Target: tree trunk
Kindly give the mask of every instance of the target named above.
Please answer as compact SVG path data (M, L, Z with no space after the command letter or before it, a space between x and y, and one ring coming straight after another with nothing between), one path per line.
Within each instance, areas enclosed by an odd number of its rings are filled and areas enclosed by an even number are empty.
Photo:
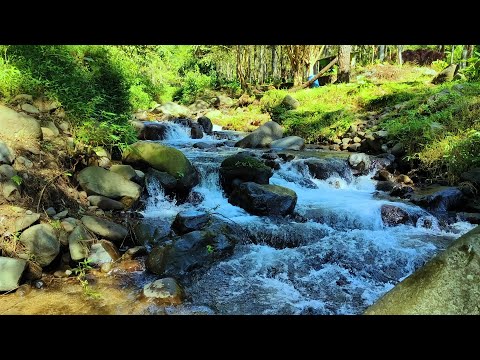
M276 77L277 79L278 65L278 58L275 45L272 45L271 48L272 66L272 72L271 77L272 75L272 79L275 83Z
M304 88L308 87L311 85L319 78L331 68L338 60L338 56L337 56L318 73L311 79L308 81L297 87L294 87L288 91L293 91Z
M402 55L403 45L397 45L398 59L398 64L401 66L403 64L403 60Z
M260 55L259 59L260 71L259 77L260 79L260 83L263 84L265 83L265 70L266 62L264 58L264 46L262 45L260 45Z
M474 48L475 45L467 45L467 59L470 59L472 57Z
M241 87L244 91L246 88L246 83L244 70L243 63L243 57L242 55L243 49L241 45L237 45L236 47L237 53L236 59L237 63L236 62L237 78L239 79L241 86Z
M337 82L340 83L348 83L350 80L350 63L351 45L340 45L339 49L338 58L339 65L337 78Z
M385 47L387 46L383 45L379 45L379 58L380 62L383 62L385 58Z
M468 52L467 47L468 47L467 45L463 45L462 54L462 60L460 68L462 68L462 69L466 67L467 55Z
M454 57L455 45L453 45L452 44L451 49L450 64L453 64L454 60Z

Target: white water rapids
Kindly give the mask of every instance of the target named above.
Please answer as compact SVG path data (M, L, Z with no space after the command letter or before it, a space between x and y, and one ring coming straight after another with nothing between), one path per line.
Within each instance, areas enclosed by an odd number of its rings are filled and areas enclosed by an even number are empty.
M189 130L177 124L171 124L167 139L161 142L180 149L201 173L201 182L193 190L203 195L203 199L197 206L187 203L178 205L165 198L160 188L149 188L151 195L143 214L146 218L159 218L173 220L178 211L195 208L212 211L224 220L228 219L243 226L246 233L255 237L255 244L248 242L237 244L233 256L215 264L195 280L186 290L192 306L209 306L217 314L359 314L382 295L462 234L474 227L467 222L458 222L441 228L435 218L423 209L408 203L383 200L374 197L375 181L371 179L372 174L356 177L350 182L340 178L321 180L312 178L302 158L282 164L281 168L275 171L269 183L290 188L297 193L298 199L295 211L308 220L304 222L288 221L250 215L241 208L229 204L220 187L218 169L223 159L243 149L224 146L203 150L191 147L196 142L219 144L225 141L209 136L197 140L190 139ZM380 209L383 204L393 204L419 217L416 225L385 226L382 222ZM427 218L434 224L428 229L419 225ZM266 244L280 244L274 247Z

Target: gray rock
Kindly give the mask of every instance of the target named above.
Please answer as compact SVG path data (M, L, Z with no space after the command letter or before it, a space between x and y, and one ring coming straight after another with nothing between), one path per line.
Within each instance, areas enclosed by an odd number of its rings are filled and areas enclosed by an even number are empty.
M15 201L20 199L20 190L17 184L15 183L11 180L7 180L7 181L0 182L0 188L2 193L4 197L7 201Z
M26 103L25 103L21 105L21 108L22 110L28 112L26 113L37 114L41 112L34 106L30 104Z
M56 214L56 210L52 207L50 207L46 209L45 212L47 215L51 217L55 215Z
M98 146L93 149L93 150L96 155L101 158L101 157L105 157L106 158L111 159L111 155L110 154L104 147Z
M34 213L30 215L25 215L19 218L15 221L15 230L16 232L21 231L29 227L35 223L40 219L40 214L36 213Z
M40 125L37 120L32 117L15 111L0 104L0 137L4 140L9 140L13 142L17 142L18 147L37 149L39 148L39 141L42 140L42 134Z
M53 218L55 220L60 220L64 218L68 215L68 209L67 209L65 210L64 210L54 215Z
M233 190L234 186L234 182L238 180L242 182L246 182L251 181L260 184L269 184L269 179L273 174L272 169L259 160L250 155L249 153L243 152L231 156L227 158L221 163L220 170L220 182L222 187L228 195Z
M405 151L404 147L402 143L397 143L392 147L391 151L391 155L392 154L397 157L402 156L405 152Z
M289 136L284 138L272 141L270 145L271 148L274 148L284 150L301 150L305 147L305 143L303 138L296 136Z
M203 138L203 128L200 124L196 123L192 123L191 127L191 138L194 139L198 139Z
M325 158L321 159L309 159L305 160L305 164L306 164L312 176L316 178L321 180L325 180L330 177L335 176L340 177L348 181L351 181L353 177L351 168L346 160L335 158Z
M229 198L231 204L239 206L248 212L255 215L284 215L291 214L295 207L297 200L297 195L293 190L283 187L275 185L262 185L251 182L244 182L234 189Z
M0 166L0 181L5 180L10 180L13 176L17 175L17 173L13 167L9 165L5 164L1 165Z
M387 226L394 226L407 223L410 219L409 214L404 210L396 206L385 204L381 206L381 215L383 223Z
M434 84L440 84L446 82L452 81L454 77L457 72L458 66L458 64L451 64L434 77L431 82Z
M153 299L158 305L176 305L182 303L183 296L183 292L181 288L173 278L163 278L150 283L146 284L143 289L143 295L147 298Z
M129 180L133 180L137 175L134 168L132 166L128 165L113 165L110 167L110 171L111 171L118 174L123 176L125 179Z
M364 173L368 173L369 170L371 165L371 161L369 155L362 153L354 153L356 154L351 154L348 159L348 162L352 168L360 172Z
M269 121L242 139L238 141L235 145L236 147L247 148L267 147L275 140L281 139L283 135L283 130L281 126L277 123L273 121Z
M100 242L96 243L91 246L90 251L88 258L94 264L100 266L105 263L110 263L116 261L120 258L120 254L118 250L114 244L110 242L105 240L101 240Z
M92 206L96 206L101 209L106 210L122 210L124 209L124 205L120 202L100 195L92 195L87 197L87 198Z
M209 143L200 142L193 144L194 149L195 148L204 149L211 149L216 147L216 145L212 143Z
M44 128L45 127L51 130L54 136L58 136L59 135L59 131L54 122L50 121L47 121L46 120Z
M46 127L41 127L42 135L44 139L51 139L55 137L55 136L52 130Z
M55 100L51 100L45 97L42 97L35 99L33 103L41 112L49 112L58 108L61 106L60 102L59 102Z
M434 211L445 211L454 209L462 204L464 197L462 192L458 188L434 185L433 185L420 189L416 189L410 199L413 203Z
M440 253L411 275L399 283L364 312L368 315L401 315L405 314L412 315L420 314L425 315L455 315L480 314L480 308L478 304L478 294L480 294L480 250L479 246L480 226L477 227L455 240L447 249Z
M122 242L128 235L128 230L123 226L109 220L93 216L83 216L81 219L86 228L94 233L99 235L104 238L109 240Z
M18 94L13 98L12 103L21 102L33 102L33 98L32 95L26 94Z
M77 225L81 225L81 221L71 217L67 218L66 218L61 221L61 224L64 230L69 233L72 232Z
M33 162L31 161L27 158L22 156L18 156L16 160L16 165L17 163L23 165L25 168L30 169L33 167Z
M169 127L165 122L157 122L145 121L140 124L134 126L137 128L138 138L141 140L164 140Z
M61 132L68 133L69 131L70 125L66 122L64 121L60 123L58 127L63 131Z
M42 267L49 265L59 253L60 249L60 243L52 226L48 224L39 224L28 228L20 235L19 240L26 248L29 253L34 256L35 261Z
M86 230L84 226L79 225L71 232L68 238L68 242L70 255L71 259L75 261L79 261L83 259L88 257L90 248L93 241L94 241L94 237Z
M294 98L290 95L286 95L282 101L282 105L289 109L297 109L300 105L299 101Z
M187 107L177 104L173 102L168 102L154 109L153 113L161 113L168 116L173 117L188 117L191 115L191 111Z
M20 280L25 269L27 264L26 260L10 258L6 257L0 257L0 291L10 291L16 289L19 285Z
M135 238L135 243L142 245L152 245L157 244L166 239L170 235L171 229L171 222L165 220L159 219L151 220L153 219L143 219L142 221L136 224L133 228L133 234Z
M15 159L15 154L13 150L4 142L0 140L0 164L8 164L8 165L12 164Z
M210 214L202 211L194 210L186 210L178 213L173 223L172 227L180 234L184 234L193 231L200 230L207 225L210 220Z
M211 121L208 117L204 116L198 118L197 123L201 125L203 129L204 132L209 135L213 133L213 125Z
M122 176L113 172L104 169L100 167L87 167L78 173L77 178L82 189L86 191L88 195L100 195L114 199L119 199L123 197L129 198L135 201L140 197L141 191L141 187L137 184L131 181L127 180Z
M158 182L168 195L174 193L178 185L176 178L168 173L159 171L152 168L149 168L146 174L145 182L147 186L147 191L150 187L149 183L150 185L154 181ZM154 194L149 194L152 195Z

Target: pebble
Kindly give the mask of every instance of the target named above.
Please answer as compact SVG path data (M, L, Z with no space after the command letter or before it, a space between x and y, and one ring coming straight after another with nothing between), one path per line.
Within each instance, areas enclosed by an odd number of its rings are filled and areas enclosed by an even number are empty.
M106 273L108 273L112 268L112 263L103 263L100 268L101 272Z
M36 280L33 282L33 286L37 289L41 289L45 288L45 282L42 280Z
M59 270L54 272L53 276L57 278L63 278L68 276L65 271Z
M34 213L30 210L27 210L26 213L26 215L31 215Z

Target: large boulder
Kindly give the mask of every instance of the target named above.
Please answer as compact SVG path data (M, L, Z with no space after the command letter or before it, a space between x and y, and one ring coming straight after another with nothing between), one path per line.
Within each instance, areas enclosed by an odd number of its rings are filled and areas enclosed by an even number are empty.
M381 206L381 215L383 223L387 226L394 226L407 223L409 220L409 214L404 210L396 206L385 204Z
M410 196L410 201L431 211L445 211L452 210L460 206L465 201L464 196L461 190L455 187L450 187L433 185L420 189L416 189L414 193Z
M211 121L208 117L204 116L203 116L199 118L198 117L197 123L201 125L203 129L204 132L209 135L212 134L213 130L213 125Z
M0 105L0 137L16 147L39 149L38 148L39 141L42 140L42 131L39 122L34 118L28 115L21 113L19 113L5 106Z
M273 121L269 121L255 130L251 133L242 139L238 141L235 145L236 147L247 148L258 148L267 147L275 140L281 139L283 135L283 130L281 126L277 123Z
M126 238L128 234L128 230L123 226L109 220L102 218L94 216L88 216L86 215L81 218L82 223L84 224L86 228L96 234L97 234L106 239L114 241L121 242Z
M25 269L27 264L26 260L3 257L0 256L0 291L10 291L16 289L19 285L20 280Z
M331 177L339 177L348 181L351 181L352 177L352 172L349 166L347 161L343 159L333 158L327 158L315 159L311 158L305 160L305 164L306 164L312 176L316 178L321 180L325 180Z
M270 147L273 148L283 150L300 150L304 149L305 145L304 139L300 137L296 136L287 136L289 137L282 138L271 142Z
M49 265L56 257L59 253L60 249L60 243L53 227L48 224L39 224L28 228L19 237L20 242L24 245L28 253L33 256L35 261L42 267Z
M219 172L221 185L228 195L233 190L235 181L248 182L254 182L260 184L269 184L269 179L273 174L272 169L259 160L247 153L239 153L225 159L221 164Z
M144 167L149 166L162 172L166 172L177 180L177 190L188 193L193 187L199 183L199 175L195 168L182 152L174 148L159 143L148 141L138 141L127 148L123 154L123 161L136 167Z
M458 68L458 64L451 64L443 70L432 79L432 84L439 84L452 81L456 73Z
M404 314L413 315L432 315L436 314L447 315L453 315L480 314L480 309L478 301L480 290L480 226L477 227L455 240L448 248L429 261L421 268L399 283L364 312L369 315L400 315Z
M163 122L155 122L145 121L135 126L135 123L134 125L137 129L138 135L139 140L164 140L168 129L168 125Z
M297 194L292 190L281 186L273 185L262 185L252 182L244 182L234 189L229 198L231 204L239 206L250 213L256 215L284 215L291 214L295 207L297 200Z
M206 212L195 210L186 210L178 213L171 227L179 234L184 234L192 231L199 230L206 226L210 220L210 215Z
M78 173L77 178L78 181L83 190L89 195L100 195L114 199L129 198L135 201L140 197L141 191L141 187L137 184L124 178L122 175L112 172L96 166L92 166L84 169Z

